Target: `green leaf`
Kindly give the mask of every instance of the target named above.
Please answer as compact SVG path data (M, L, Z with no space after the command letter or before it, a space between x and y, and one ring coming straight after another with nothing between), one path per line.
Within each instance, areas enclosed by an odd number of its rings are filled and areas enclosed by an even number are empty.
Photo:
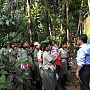
M14 66L16 68L17 68L22 64L23 64L27 62L26 59L20 59L19 62L18 60Z
M5 84L5 78L6 80L5 75L2 75L0 78L0 90L2 89L4 84Z

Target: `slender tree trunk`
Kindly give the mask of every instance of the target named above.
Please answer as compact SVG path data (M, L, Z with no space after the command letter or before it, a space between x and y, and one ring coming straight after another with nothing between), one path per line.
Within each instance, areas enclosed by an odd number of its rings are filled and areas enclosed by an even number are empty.
M88 0L88 4L89 10L89 16L90 14L90 0Z
M59 8L58 12L61 17L63 16L63 8L64 4L63 6L62 1L59 1ZM60 23L61 21L60 26L60 34L59 39L62 39L63 29L63 18L61 19L60 17Z
M67 24L67 31L66 29L67 33L66 31L67 35L67 43L69 40L69 25L68 27L69 21L69 5L67 0L66 3L66 12Z
M47 0L45 0L44 5L45 9L44 7L44 17L45 25L44 29L45 35L46 37L50 35L49 28L49 23L50 25L49 20L49 16L47 4Z
M30 42L32 42L32 36L31 23L31 17L30 13L31 15L30 10L30 0L27 0L27 8L28 20L28 29L30 36Z
M82 21L81 16L83 3L83 0L82 0L81 5L81 7L79 17L78 28L77 33L78 35L82 34Z
M49 17L47 9L45 12L45 30L46 36L49 36Z
M50 17L50 21L49 28L50 36L52 39L52 24L51 19Z
M11 18L14 18L14 14L13 5L13 1L10 2L11 6L10 4L11 8Z
M25 0L22 0L23 4L23 13L27 12L26 11L26 5Z
M65 24L65 17L66 19L65 14L65 1L59 1L59 13L61 14L61 18L60 21L61 19L60 29L61 37L60 35L61 41L65 39L66 35L65 37L64 33L67 33L65 31L65 27L64 22ZM63 34L64 35L64 37L62 39Z

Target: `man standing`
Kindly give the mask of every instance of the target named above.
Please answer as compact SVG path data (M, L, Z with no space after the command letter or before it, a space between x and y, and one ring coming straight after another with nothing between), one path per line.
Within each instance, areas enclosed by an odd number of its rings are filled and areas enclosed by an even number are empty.
M81 90L90 90L89 85L90 71L90 45L87 44L87 39L88 39L86 34L83 34L79 36L77 42L77 43L80 47L78 51L77 52L77 56L76 61L77 59L77 65L76 76L80 81L80 86Z

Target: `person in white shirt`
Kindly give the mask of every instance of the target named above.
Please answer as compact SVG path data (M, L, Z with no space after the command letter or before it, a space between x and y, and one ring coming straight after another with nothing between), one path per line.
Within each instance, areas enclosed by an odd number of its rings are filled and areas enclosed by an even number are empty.
M39 67L40 75L42 78L43 72L43 49L42 45L41 45L39 50L37 54L37 56Z
M89 84L90 74L90 46L88 43L87 45L87 40L88 38L86 34L83 34L79 36L77 42L77 43L80 47L78 51L77 52L77 58L76 56L77 63L76 76L80 81L80 86L81 90L90 90Z
M35 79L37 80L40 75L39 71L39 67L37 55L38 52L40 47L40 43L38 42L34 42L34 52L33 56L34 60L35 72Z
M35 79L36 83L35 90L42 90L42 82L40 74L40 68L39 67L40 65L38 61L40 58L41 57L37 54L40 54L40 51L39 51L41 44L38 42L34 42L34 59L35 71Z

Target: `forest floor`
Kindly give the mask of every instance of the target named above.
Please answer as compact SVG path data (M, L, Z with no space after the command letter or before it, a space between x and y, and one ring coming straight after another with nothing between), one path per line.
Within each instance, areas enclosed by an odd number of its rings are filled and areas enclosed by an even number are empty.
M80 90L79 81L76 77L75 72L76 74L76 60L74 56L71 61L73 64L72 68L68 71L68 82L69 80L67 87L66 85L66 90ZM63 89L58 89L61 90Z
M69 70L68 71L68 81L70 82L67 82L67 86L65 86L65 89L61 89L60 83L58 83L58 90L80 90L79 80L77 79L75 74L76 72L76 60L74 56L71 60L71 61L73 64L71 65L73 65L71 69Z
M68 73L68 81L70 82L67 82L67 86L66 87L65 85L66 89L62 89L60 88L57 90L80 90L79 82L80 81L76 78L75 73L73 69L72 71ZM59 84L59 86L60 86L60 85Z

